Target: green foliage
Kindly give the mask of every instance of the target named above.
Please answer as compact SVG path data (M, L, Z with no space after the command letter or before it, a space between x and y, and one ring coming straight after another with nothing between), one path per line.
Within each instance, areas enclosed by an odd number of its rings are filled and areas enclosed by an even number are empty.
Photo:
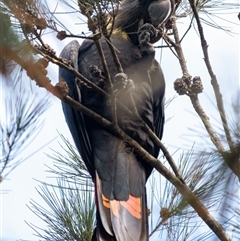
M0 73L1 73L5 75L12 71L11 65L14 63L9 59L5 57L4 56L4 52L8 50L7 49L11 48L16 47L19 45L19 37L13 30L11 21L10 16L6 13L5 13L3 7L2 9L0 5L0 22L1 20L0 29Z
M57 180L57 185L43 183L37 190L39 194L44 201L47 207L41 206L35 201L32 200L30 209L44 221L47 225L47 229L41 229L31 224L29 224L35 231L38 237L42 238L43 240L76 241L91 241L92 234L95 222L95 205L93 184L91 179L82 160L76 152L76 148L62 135L60 135L62 141L60 145L62 152L54 151L54 155L47 155L54 160L54 167L52 168L48 167L48 172L54 175Z
M40 206L36 201L30 201L31 207L28 207L47 224L47 228L41 229L33 225L29 224L36 232L38 237L42 238L44 240L73 241L91 241L92 233L95 221L95 208L93 190L86 181L86 185L71 184L66 180L58 178L57 186L50 185L43 183L37 191L47 205L47 207Z
M32 200L30 209L44 221L47 226L44 230L29 223L42 240L72 240L87 241L91 239L95 221L95 212L93 184L83 162L79 156L75 147L61 135L64 144L59 145L64 154L53 150L53 154L48 156L54 160L54 167L49 167L48 171L56 177L57 181L56 186L43 183L37 190L47 207L41 206L37 202ZM238 163L240 146L239 103L234 106L236 119L232 124L231 133L233 137L234 146L221 152L214 150L206 150L198 152L191 150L180 157L178 168L188 186L192 191L210 211L218 215L218 221L236 238L240 234L239 223L239 200L236 194L239 189L239 184L232 172L226 164L233 161ZM42 1L26 0L1 0L0 5L0 16L2 24L0 26L0 58L1 74L9 73L7 63L12 63L11 56L7 55L2 51L7 49L15 51L19 57L24 58L34 59L29 46L37 40L45 47L42 36L46 28L59 32L56 25L63 27L62 23L56 21L53 14L41 5ZM196 237L196 232L202 227L206 228L197 214L181 195L179 191L171 184L155 173L152 177L150 201L151 205L151 217L156 214L158 221L152 221L152 231L150 235L157 233L164 239L171 240L209 240L214 234L208 231ZM34 132L37 128L38 118L44 109L43 103L39 103L32 109L25 103L24 95L12 100L22 100L5 105L7 110L16 108L16 112L10 112L5 128L1 123L1 130L4 138L2 143L4 148L1 165L1 174L7 170L7 175L16 165L17 161L13 165L9 165L10 161L14 159L26 140L29 140L30 132ZM72 1L60 0L69 7L73 2L73 9L84 14L92 16L98 13L109 13L120 1L95 0L83 1ZM217 11L239 7L239 3L227 3L223 1L215 1L203 0L197 2L197 9L200 14L202 22L218 29L224 29L211 19ZM180 20L188 16L192 19L193 13L188 0L183 0L179 6L176 16ZM157 202L157 216L155 211Z
M41 99L38 95L30 95L29 91L27 91L25 87L22 87L18 85L14 87L9 85L10 86L5 86L5 93L3 97L3 102L4 111L1 112L0 133L1 137L1 141L0 143L2 151L0 157L0 175L3 180L8 176L8 174L22 162L27 159L27 157L23 158L19 157L22 152L27 148L29 144L36 136L43 125L43 120L42 122L41 116L46 109L50 104L48 98Z
M49 157L54 160L53 165L54 163L54 168L49 168L49 172L55 174L59 177L67 179L70 182L78 183L80 185L85 185L87 181L89 186L93 187L93 185L90 174L89 174L85 165L83 161L79 155L75 146L72 145L64 136L60 134L60 136L62 143L60 141L59 144L62 151L63 149L63 153L53 150L53 154L47 155Z

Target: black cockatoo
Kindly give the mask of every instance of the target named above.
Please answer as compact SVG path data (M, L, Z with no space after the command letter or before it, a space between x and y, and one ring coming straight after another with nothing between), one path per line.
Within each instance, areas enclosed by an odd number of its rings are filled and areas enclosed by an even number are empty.
M92 241L148 241L148 221L145 184L152 171L152 167L144 162L141 157L126 143L94 121L66 104L62 103L64 114L76 146L92 177L95 187L97 224L92 237ZM111 40L123 68L125 74L118 74L109 46L104 38L100 40L112 81L114 90L119 101L132 110L133 105L132 98L140 116L161 140L164 124L164 99L165 83L161 68L152 54L148 52L149 45L159 39L154 29L159 26L170 17L174 5L168 0L155 1L147 0L124 0L119 9L114 24ZM60 56L72 62L74 67L84 76L101 88L106 89L105 75L99 53L92 39L86 39L80 47L77 41L73 41L64 48ZM79 81L74 75L65 69L59 68L59 80L66 82L69 88L69 95L77 101L109 120L112 118L111 101L105 96ZM117 110L117 118L119 126L151 154L157 158L160 150L153 142L133 115L132 116L118 105ZM91 73L94 67L101 71L98 75Z

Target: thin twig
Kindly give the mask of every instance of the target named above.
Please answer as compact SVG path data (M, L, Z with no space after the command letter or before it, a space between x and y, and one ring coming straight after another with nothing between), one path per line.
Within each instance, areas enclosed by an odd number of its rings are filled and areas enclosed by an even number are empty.
M117 112L116 99L113 92L113 85L111 79L110 74L107 63L103 50L101 44L99 40L94 40L96 46L100 57L101 59L104 71L104 74L107 86L107 91L110 95L111 102L112 114L112 118L114 123L117 124Z
M109 92L111 102L112 118L113 121L116 126L118 122L117 119L117 110L116 99L113 92L113 86L111 78L109 69L108 68L107 59L106 61L105 55L103 51L101 39L103 38L94 38L93 40L98 51L98 53L102 63L104 73L107 89L108 94ZM107 34L107 30L104 28L107 26L100 26L101 24L101 22L98 18L98 27L100 31L101 35L106 36ZM103 17L103 13L101 8L99 2L96 2L97 6L98 16ZM84 14L87 16L88 20L91 24L94 24L94 22L89 13ZM97 33L95 32L94 32L92 33Z
M155 144L156 145L160 148L165 156L168 155L166 150L167 150L163 145L162 143L156 135L150 128L142 119L139 115L133 99L132 97L133 109L134 110L130 110L120 102L112 94L112 99L111 95L106 92L102 89L90 81L82 75L74 68L69 64L61 58L59 58L56 56L50 56L46 53L42 52L38 49L36 49L43 57L63 68L67 69L72 72L75 76L82 80L85 83L95 89L95 90L111 99L112 113L116 113L114 114L113 115L113 121L116 125L117 123L117 107L116 102L122 108L124 108L130 115L134 115L136 118L136 120L140 122L146 132L150 137ZM184 181L181 175L178 170L177 166L171 156L170 154L167 159L168 160L171 167L177 178L179 178L183 183ZM119 61L119 65L121 66L121 64L114 49L113 50L117 59L115 60ZM109 47L110 46L114 47L110 43ZM51 88L51 86L48 87Z
M134 113L140 123L143 127L146 132L146 134L147 132L154 143L155 144L159 147L166 158L174 173L178 179L185 183L184 180L181 175L175 162L165 146L163 144L159 138L156 135L150 128L142 119L139 115L138 112L134 111Z
M108 96L110 95L101 88L96 85L90 81L85 77L81 74L74 68L63 59L56 56L50 56L45 52L41 51L41 49L35 48L39 53L40 54L45 58L51 62L59 66L60 67L64 68L68 70L72 73L78 78L85 83L90 87L97 91L97 92L102 94L106 96Z
M178 55L172 50L172 48L173 46L175 50L177 47L177 46L173 40L166 34L162 36L164 37L163 38L167 45L167 46L174 55L175 57L179 59ZM171 47L170 45L171 43Z
M59 92L61 100L93 119L103 126L105 128L109 130L127 143L149 164L152 166L176 187L186 200L195 210L198 214L210 228L217 236L220 240L225 241L231 241L227 234L223 228L211 215L208 210L194 194L187 186L187 185L183 183L176 177L159 161L151 155L142 147L134 140L129 136L120 128L96 113L82 105L82 104L74 100L68 96L64 96ZM167 156L170 156L170 152L169 154L167 150Z
M134 140L123 131L118 125L114 125L114 123L107 120L101 116L89 109L84 106L80 103L74 100L63 92L61 88L58 88L65 82L60 82L55 88L49 81L45 81L44 87L50 92L64 102L77 110L81 111L81 112L94 120L123 140L129 144L148 164L152 166L168 180L174 185L188 202L195 210L198 214L204 221L222 241L230 241L230 239L223 228L217 222L210 214L208 210L201 202L185 184L176 177L159 161L151 155L142 147ZM169 161L170 154L165 147L161 149L165 152L165 156ZM68 68L68 66L52 58L52 62L53 61L60 63L62 67Z
M192 26L192 23L194 19L194 17L192 17L191 21L188 28L184 34L183 35L181 39L180 40L180 44L184 38L190 30Z
M176 18L174 17L172 17L173 21L172 19L172 25L173 33L175 41L175 45L173 45L177 53L179 60L180 65L183 73L183 75L188 77L189 75L189 73L187 67L186 62L183 51L182 52L182 48L181 46L179 34L178 35L178 30L176 24ZM172 42L171 44L173 44Z
M217 135L213 130L210 123L209 118L206 114L202 107L200 103L197 95L189 95L190 98L193 106L195 110L198 114L202 121L209 135L211 140L215 146L216 146L219 151L224 151L224 147L223 147L221 142Z
M234 144L231 135L229 126L227 120L226 114L220 89L217 79L217 78L213 71L210 61L208 51L208 45L204 35L203 29L195 3L193 0L189 0L191 6L197 23L198 29L200 35L202 50L203 50L204 60L210 76L211 78L211 83L214 91L218 109L222 123L222 124L225 134L231 153L235 153L236 152ZM240 163L238 159L235 160L237 161L232 161L230 162L225 160L225 161L228 166L232 171L238 178L240 181ZM222 153L224 152L224 148L219 148L217 147L221 154ZM219 139L218 144L220 141Z
M109 36L104 36L106 37L106 41L108 45L110 50L115 64L117 68L117 72L119 73L123 73L124 72L122 66L116 53L116 50L113 45Z
M157 231L160 226L164 224L167 220L168 219L172 216L168 216L168 217L161 220L151 232L149 235L149 238Z
M190 99L195 110L201 119L209 135L211 140L215 146L216 146L219 151L224 151L224 149L220 140L216 133L214 131L209 120L209 118L203 109L198 99L198 98L197 94L189 94ZM173 25L172 23L175 42L175 49L179 57L179 61L182 69L183 75L189 77L190 75L187 68L186 62L183 51L181 45L177 27L175 19L173 19Z
M208 45L204 35L203 28L201 22L195 3L195 1L191 0L189 0L189 2L193 11L194 16L196 20L200 37L202 49L203 50L204 60L210 76L211 78L211 83L214 91L217 104L222 123L225 133L228 144L231 151L234 151L234 145L231 137L230 130L228 125L227 118L226 116L221 91L220 93L220 88L218 83L217 78L213 71L210 61L208 53Z

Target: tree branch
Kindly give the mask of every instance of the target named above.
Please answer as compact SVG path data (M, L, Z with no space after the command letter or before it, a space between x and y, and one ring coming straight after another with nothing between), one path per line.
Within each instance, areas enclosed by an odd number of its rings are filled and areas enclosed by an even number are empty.
M168 158L167 159L170 165L176 176L177 177L183 182L185 182L184 181L182 177L178 170L177 166L172 158L170 154L167 154L167 150L159 139L155 134L149 127L142 119L136 111L133 112L130 110L125 106L117 99L116 100L118 107L123 108L131 115L134 115L144 128L146 132L147 133L148 133L152 140L163 152L163 154L168 156ZM90 81L82 75L68 63L63 59L56 56L51 56L40 49L36 48L42 56L47 59L53 63L58 65L59 66L68 70L85 83L93 88L98 92L110 98L110 95L106 92ZM59 98L59 94L55 92L57 91L56 90L52 88L51 84L47 83L46 82L45 88ZM113 119L115 123L117 123L114 117Z
M208 45L204 35L204 33L200 18L194 0L189 0L189 2L193 11L193 13L197 23L198 29L200 36L201 44L204 57L204 60L208 71L211 78L211 82L214 92L216 101L222 124L228 144L231 152L235 154L235 149L234 145L227 120L226 114L223 102L222 96L216 75L214 74L210 61L208 51ZM230 169L238 176L238 177L240 181L240 165L239 161L237 161L233 163L226 162Z
M195 110L201 119L209 135L211 140L215 146L216 146L219 151L223 151L224 149L218 136L217 135L214 131L209 120L209 118L206 114L201 105L198 99L197 94L191 93L187 95L189 96L193 106ZM175 41L175 45L174 46L179 58L179 61L182 69L183 75L185 79L191 78L186 65L186 61L184 55L181 45L175 18L174 17L173 24L173 32ZM188 87L190 87L190 80L188 84L187 82Z
M134 140L129 136L122 130L111 122L102 117L91 110L87 108L67 95L62 94L62 91L58 91L60 95L60 99L71 106L77 110L81 111L83 113L96 121L104 127L129 144L146 162L152 166L169 181L174 185L187 201L194 209L198 214L214 233L218 236L220 240L225 241L229 241L231 240L228 236L223 228L210 214L208 210L194 194L189 188L176 177L159 161L151 155ZM166 148L166 158L171 155L169 154ZM64 88L64 86L59 86L59 83L56 88Z
M209 135L211 140L213 143L217 148L220 152L224 151L224 147L223 147L221 142L217 135L214 131L210 123L209 118L206 114L201 105L198 98L198 95L189 95L190 99L195 110L201 119Z

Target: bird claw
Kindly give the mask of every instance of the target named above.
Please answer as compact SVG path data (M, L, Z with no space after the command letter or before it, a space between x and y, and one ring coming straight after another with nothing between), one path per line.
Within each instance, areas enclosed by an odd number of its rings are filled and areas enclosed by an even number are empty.
M154 43L158 41L161 37L162 36L161 31L160 31L153 26L152 24L146 23L138 30L138 36L140 47L143 53L152 54L150 53L155 53L155 51L152 45Z
M162 36L161 31L153 26L153 25L149 23L145 23L140 29L139 27L138 34L138 38L140 45L144 45L145 44L150 43L152 44L157 42Z
M132 79L129 79L127 75L124 73L119 73L115 75L113 82L113 93L115 97L115 98L122 94L130 93L135 87L135 85ZM108 107L111 103L111 102L109 99L107 102Z

